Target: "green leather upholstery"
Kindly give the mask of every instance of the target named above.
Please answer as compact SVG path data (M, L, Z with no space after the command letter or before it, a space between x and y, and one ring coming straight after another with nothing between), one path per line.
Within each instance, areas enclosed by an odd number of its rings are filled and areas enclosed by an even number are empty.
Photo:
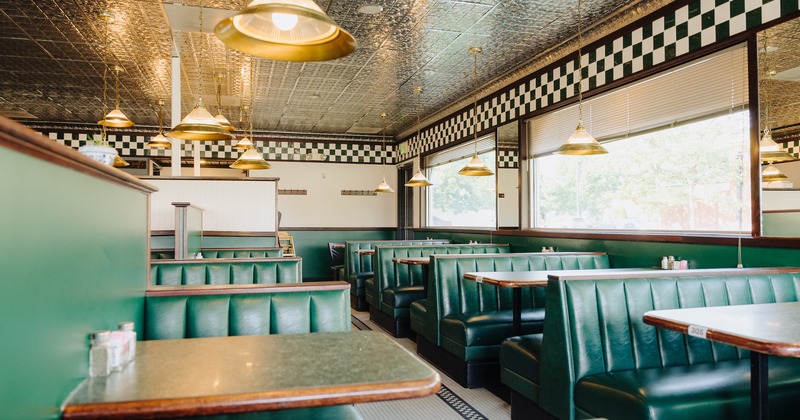
M146 291L144 338L148 340L227 336L350 331L349 286L346 282L324 282L320 283L289 284L265 286L254 285L233 287L223 286L154 287Z
M339 278L347 281L351 284L352 304L354 309L361 311L368 311L365 288L366 281L373 276L373 272L372 265L373 259L368 256L363 256L356 251L366 249L371 249L377 245L429 245L450 243L450 240L386 240L382 241L345 241L344 267L343 274Z
M221 258L225 259L236 258L275 258L283 256L283 249L279 247L268 247L264 248L203 248L201 251L203 258L208 259ZM168 249L160 249L158 250L151 250L151 260L166 259L174 259L174 250Z
M298 283L302 282L302 259L298 257L283 257L279 258L224 259L170 260L152 260L151 265L150 282L154 285L164 285L175 286L179 285L226 284L257 284Z
M498 362L501 344L505 338L516 335L512 325L512 290L463 279L466 272L485 271L571 270L580 269L609 268L608 256L604 253L538 253L459 255L430 255L431 260L427 298L413 303L410 308L411 329L417 333L418 352L430 360L440 358L441 362L433 361L463 385L469 387L483 386L498 382L500 378ZM522 333L527 334L542 332L544 321L544 303L545 289L536 287L522 289Z
M643 313L657 309L797 301L800 294L800 272L787 273L766 269L743 269L720 274L720 270L689 270L681 272L661 272L646 276L620 275L618 279L601 280L564 277L548 281L545 327L541 348L540 387L538 400L541 407L558 418L579 418L584 417L672 419L697 418L712 419L747 418L749 414L749 353L737 348L653 327L643 323ZM771 358L769 407L772 418L788 418L796 415L796 399L800 392L800 359Z
M539 393L541 358L541 352L543 337L542 333L511 337L502 342L500 350L501 382L523 396L534 402L538 402ZM512 411L514 402L512 396Z
M411 334L410 323L410 305L415 301L425 298L422 273L426 271L422 266L401 265L393 262L393 258L412 258L427 257L432 254L442 255L463 254L486 254L511 252L508 244L444 244L442 245L376 245L373 259L374 277L365 281L366 298L370 308L370 319L397 337L405 337Z

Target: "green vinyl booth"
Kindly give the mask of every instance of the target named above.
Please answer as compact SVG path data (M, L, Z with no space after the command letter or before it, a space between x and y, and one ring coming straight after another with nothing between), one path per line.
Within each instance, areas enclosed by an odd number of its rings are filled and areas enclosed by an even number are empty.
M158 286L198 285L209 284L273 284L296 283L302 282L302 257L280 257L278 258L218 259L174 260L151 260L150 265L150 284Z

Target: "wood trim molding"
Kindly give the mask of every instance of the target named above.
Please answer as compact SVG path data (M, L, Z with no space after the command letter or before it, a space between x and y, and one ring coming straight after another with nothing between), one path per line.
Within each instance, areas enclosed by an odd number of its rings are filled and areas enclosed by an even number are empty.
M268 257L264 258L215 258L193 259L180 259L176 260L160 259L151 260L151 265L200 265L207 264L210 262L214 264L235 263L252 263L269 262L292 261L302 261L302 257Z
M188 296L199 295L244 294L261 294L295 292L305 292L339 290L350 289L350 284L344 281L323 281L321 282L315 282L293 283L284 284L218 285L178 286L151 286L145 293L145 297Z
M606 279L645 278L664 278L687 277L759 275L762 274L773 274L800 273L800 268L796 267L771 267L767 268L748 268L708 269L666 270L640 271L603 274L592 274L588 269L586 274L575 274L575 273L563 275L557 273L549 275L549 278L560 281L569 280L601 280Z
M197 176L199 177L191 176L167 177L139 177L143 180L174 180L197 181L272 181L276 182L281 179L278 177L259 177L237 178L225 177L203 176Z
M138 178L112 167L85 156L76 150L58 143L23 125L4 117L0 116L0 145L7 148L50 163L83 173L90 176L149 194L159 189L154 186L142 181Z

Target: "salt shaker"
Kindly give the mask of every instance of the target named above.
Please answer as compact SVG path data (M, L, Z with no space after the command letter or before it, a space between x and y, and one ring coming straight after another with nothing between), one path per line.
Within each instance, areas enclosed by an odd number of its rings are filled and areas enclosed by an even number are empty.
M89 373L90 377L101 377L108 376L111 371L111 351L109 343L111 332L107 330L101 330L90 334L91 345L89 359Z
M134 328L134 323L130 321L122 322L117 326L119 330L127 333L128 337L128 345L127 362L131 361L135 358L137 334Z

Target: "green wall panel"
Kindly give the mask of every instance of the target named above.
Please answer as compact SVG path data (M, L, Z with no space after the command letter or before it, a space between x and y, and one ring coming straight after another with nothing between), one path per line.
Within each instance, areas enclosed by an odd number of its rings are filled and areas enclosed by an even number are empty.
M288 230L287 232L292 235L295 247L296 255L303 258L303 279L331 279L330 266L330 261L327 242L343 242L351 240L388 240L395 239L395 231L389 230L338 231L334 230L316 231L311 230L295 231Z
M140 327L143 322L143 296L147 273L147 197L144 193L122 187L0 147L0 167L4 168L0 182L0 213L4 220L0 228L0 266L3 270L0 286L0 336L4 342L0 349L0 418L57 418L66 396L88 375L88 334L94 330L115 328L119 321L132 320Z

